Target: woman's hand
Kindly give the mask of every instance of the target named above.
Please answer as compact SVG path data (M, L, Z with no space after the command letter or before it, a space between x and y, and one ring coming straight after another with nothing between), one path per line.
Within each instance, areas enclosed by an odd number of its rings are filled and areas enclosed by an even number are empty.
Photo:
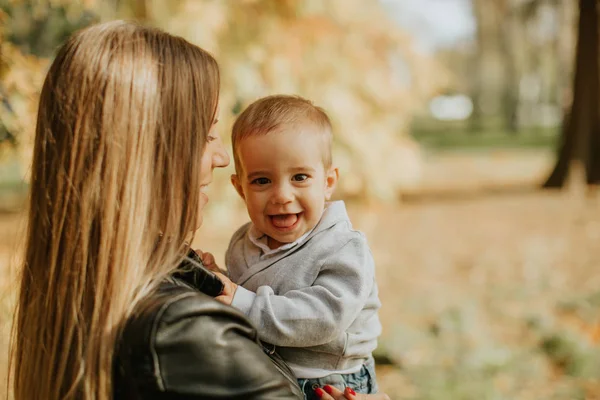
M319 388L315 389L315 392L320 399L327 400L390 400L389 396L383 393L379 394L358 394L354 392L355 391L348 387L343 392L334 387L326 384L323 388Z
M216 300L221 302L227 305L231 305L236 290L238 285L232 282L228 277L223 274L221 270L216 263L214 257L211 253L207 252L203 252L199 249L195 251L201 256L202 263L205 267L213 272L223 283L224 287L223 291L219 296L215 297Z

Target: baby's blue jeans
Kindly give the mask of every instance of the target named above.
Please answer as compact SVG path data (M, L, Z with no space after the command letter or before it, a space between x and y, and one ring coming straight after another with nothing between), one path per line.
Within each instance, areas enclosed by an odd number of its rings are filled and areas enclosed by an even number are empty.
M304 394L306 400L318 400L319 398L314 391L317 387L322 387L326 385L334 386L341 390L348 386L358 393L372 394L377 393L378 389L376 381L374 358L370 358L361 368L358 372L349 374L333 374L322 378L308 379L298 379L298 382Z

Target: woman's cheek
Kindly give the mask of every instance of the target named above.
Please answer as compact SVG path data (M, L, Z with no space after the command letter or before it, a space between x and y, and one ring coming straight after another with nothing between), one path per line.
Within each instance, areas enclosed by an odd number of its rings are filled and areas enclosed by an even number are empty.
M201 225L203 220L203 212L205 207L209 200L207 194L200 192L198 206L198 217L197 227L198 229Z

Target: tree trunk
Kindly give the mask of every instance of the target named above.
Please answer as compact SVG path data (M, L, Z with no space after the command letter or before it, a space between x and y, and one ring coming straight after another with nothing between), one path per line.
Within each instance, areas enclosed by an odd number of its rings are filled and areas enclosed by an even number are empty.
M571 161L576 160L580 161L585 167L588 184L600 182L600 113L599 102L600 80L598 37L598 13L597 0L580 0L577 47L576 54L573 99L571 110L564 118L560 149L557 162L551 175L545 183L543 187L562 187L567 178Z
M515 28L515 12L505 0L501 2L495 2L497 14L501 16L502 20L497 32L498 36L498 42L504 68L504 87L502 95L502 111L505 127L509 133L514 134L518 133L517 111L519 106L518 86L519 86L517 66L516 63L515 50L511 41L511 34Z
M473 105L473 110L469 120L469 133L480 134L482 129L482 118L481 101L483 89L482 75L483 71L484 44L485 38L483 31L483 17L482 4L481 0L473 0L473 10L476 21L476 44L477 48L469 67L471 71L473 79L471 80L470 95Z

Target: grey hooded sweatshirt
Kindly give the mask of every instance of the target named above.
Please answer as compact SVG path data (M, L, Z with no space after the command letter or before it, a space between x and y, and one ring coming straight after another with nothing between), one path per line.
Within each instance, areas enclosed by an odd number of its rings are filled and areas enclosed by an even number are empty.
M343 201L329 203L316 227L296 245L267 258L261 256L262 250L250 240L249 231L252 227L251 223L245 224L232 237L225 259L231 280L239 285L231 304L245 313L258 329L261 340L276 346L279 353L295 372L310 369L329 371L339 371L350 370L363 364L377 346L377 338L382 332L377 310L381 307L376 284L374 262L364 234L353 229Z

